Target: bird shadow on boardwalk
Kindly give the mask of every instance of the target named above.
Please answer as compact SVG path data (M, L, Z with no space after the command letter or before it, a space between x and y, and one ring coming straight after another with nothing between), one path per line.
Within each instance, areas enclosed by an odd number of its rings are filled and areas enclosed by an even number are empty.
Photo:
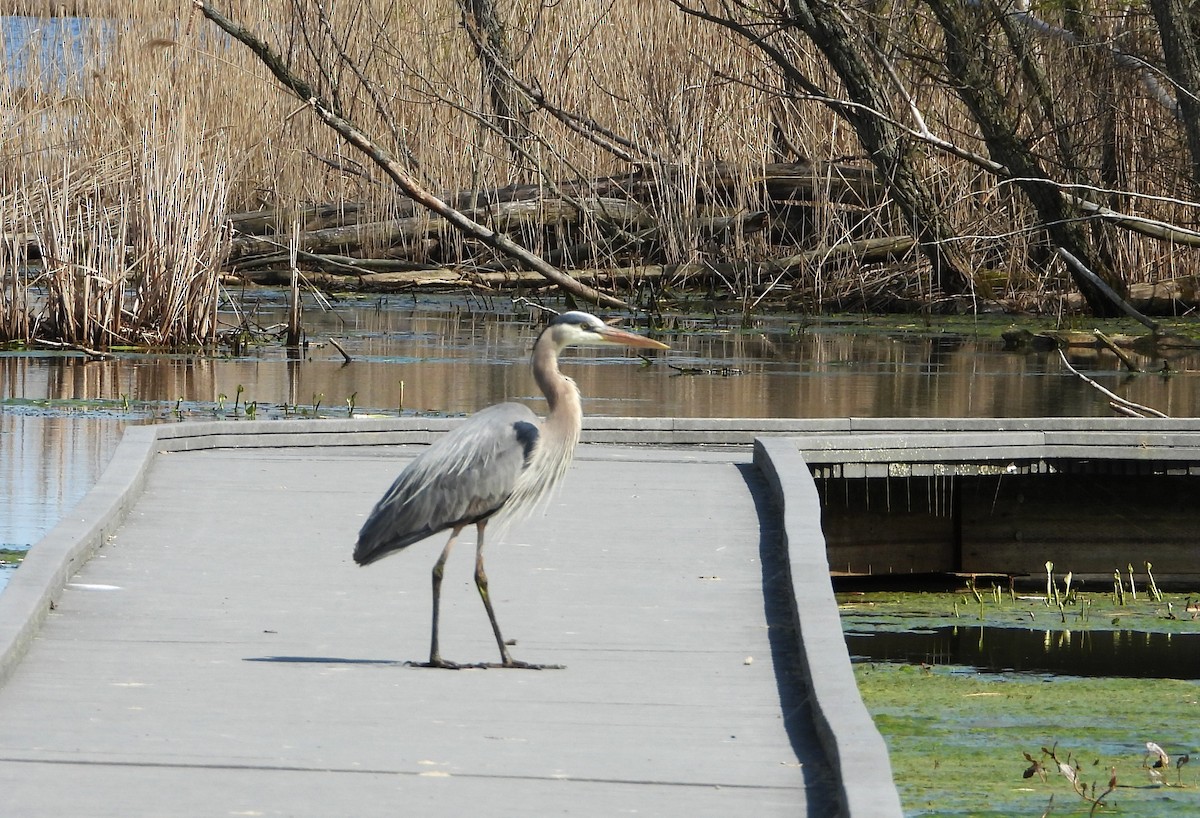
M304 656L266 656L264 657L247 657L243 661L294 664L317 664L372 665L402 667L408 666L413 667L420 666L410 661L377 659L359 659L336 657Z
M785 730L803 773L809 816L819 818L832 814L829 809L838 803L838 787L824 750L817 738L817 730L794 625L795 600L788 557L782 538L780 511L774 504L768 485L757 467L746 463L738 467L754 501L760 534L759 551L762 574L763 602L774 671Z
M467 663L450 666L435 666L428 663L409 660L359 659L336 657L304 656L266 656L262 657L247 657L242 661L290 664L353 665L370 665L441 670L469 670L490 669L539 671L544 670L562 670L567 666L554 664L544 665L524 664L513 666L507 666L497 663Z

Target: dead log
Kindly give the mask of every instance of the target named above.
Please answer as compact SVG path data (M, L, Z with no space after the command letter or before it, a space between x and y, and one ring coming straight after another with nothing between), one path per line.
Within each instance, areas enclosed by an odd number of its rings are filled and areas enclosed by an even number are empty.
M1200 280L1194 277L1183 278L1151 283L1130 284L1126 302L1143 314L1164 316L1171 315L1179 315L1200 306ZM1079 293L1071 292L1064 298L1068 308L1074 310L1082 309L1085 305Z
M352 122L343 117L336 103L330 104L314 92L311 86L292 71L280 55L265 42L203 0L194 0L196 6L206 18L251 50L280 83L299 99L305 102L321 121L369 158L403 193L426 209L442 216L460 232L499 252L521 260L524 265L542 275L576 298L604 306L627 309L628 305L620 299L577 282L523 247L471 219L430 192L398 161Z
M628 189L630 195L640 199L661 198L663 189L677 189L684 183L691 185L691 176L698 175L697 196L703 202L722 203L744 199L746 192L757 193L767 199L778 202L796 202L817 204L846 203L864 207L874 207L887 199L887 191L872 166L804 160L790 163L770 163L754 169L720 161L699 170L698 174L689 169L646 167L630 179Z
M608 197L595 197L573 201L556 198L512 201L464 212L467 216L498 231L509 233L540 233L553 226L577 224L584 220L618 231L654 231L641 237L641 243L657 238L661 222L648 208L631 200ZM297 239L297 251L322 255L362 253L364 247L384 248L416 245L428 252L427 238L450 228L443 219L426 216L333 227L302 232ZM766 211L740 212L713 207L694 224L700 236L707 239L738 231L744 235L764 230L770 224ZM261 256L272 262L288 248L288 239L243 234L230 240L226 263L261 266ZM414 258L414 253L406 252L405 257Z
M879 263L903 257L913 250L916 242L909 237L885 237L820 247L766 262L657 264L565 271L574 281L591 286L632 286L649 281L747 281L767 284L779 279L788 280L815 268L846 263ZM415 287L441 287L480 286L490 288L532 287L546 286L548 282L538 273L524 270L427 268L417 270L387 269L387 265L399 263L389 260L363 260L344 257L313 257L302 258L306 265L319 266L319 271L305 273L306 280L315 285L334 289L357 288L373 290L407 289ZM261 284L278 284L290 279L290 272L282 266L272 270L240 271L244 279Z
M356 223L366 211L366 205L356 202L346 202L338 204L325 204L313 205L294 212L266 209L241 213L229 214L226 218L226 222L236 234L246 235L289 234L294 222L299 221L302 232Z
M1114 341L1099 329L1093 329L1093 333L1098 342L1114 354L1130 372L1141 372L1141 369L1128 353L1124 352Z
M638 260L663 237L664 228L656 206L679 191L693 190L701 212L688 226L702 242L722 242L768 229L785 236L796 228L765 210L751 211L732 204L767 199L783 204L837 200L859 206L877 203L884 195L872 169L855 166L807 161L766 165L753 171L727 163L715 163L698 171L672 167L643 168L632 174L558 184L561 195L548 196L544 185L517 185L485 191L461 191L445 196L457 217L418 212L414 199L402 199L386 208L401 215L388 219L371 218L381 209L354 202L311 206L296 212L257 211L229 216L233 232L225 262L244 274L276 267L293 242L309 268L333 274L399 273L425 269L439 247L473 248L475 239L467 237L465 244L441 245L452 231L464 227L455 219L464 219L505 242L508 235L533 238L540 244L548 236L567 239L587 233L561 232L562 227L591 224L613 239L556 246L552 240L544 254L550 264L576 267L598 260ZM476 257L469 259L484 272L509 272L530 267L529 260L510 257ZM906 253L911 242L896 250L893 238L877 239L879 250L865 250L864 262ZM810 254L800 254L790 261L769 262L761 270L770 275L785 274L795 265L812 263ZM275 280L270 272L247 276L258 281ZM678 273L686 278L705 273L699 268ZM363 280L363 286L393 285ZM738 275L731 271L716 270L716 275ZM851 256L864 252L856 247L848 251ZM297 234L291 229L297 220L301 229Z
M351 252L364 246L387 247L423 238L436 230L438 223L445 224L439 219L435 221L428 218L410 218L341 226L300 232L296 249L302 252L318 254ZM263 255L273 256L289 248L289 239L284 235L273 237L245 235L233 237L230 242L226 262L231 263Z
M769 164L754 170L720 162L698 172L697 204L725 204L742 188L759 191L766 199L781 203L850 203L871 207L885 200L885 191L873 169L853 164L806 161ZM412 218L425 212L408 198L372 208L361 201L313 205L297 212L265 210L231 214L226 218L235 233L243 235L289 234L294 220L299 220L302 232ZM664 189L678 189L692 172L680 168L656 169L643 168L632 174L556 183L556 187L572 199L631 199L644 204L661 201ZM529 184L490 189L446 192L440 198L458 210L472 213L510 203L543 200L547 191L546 186Z

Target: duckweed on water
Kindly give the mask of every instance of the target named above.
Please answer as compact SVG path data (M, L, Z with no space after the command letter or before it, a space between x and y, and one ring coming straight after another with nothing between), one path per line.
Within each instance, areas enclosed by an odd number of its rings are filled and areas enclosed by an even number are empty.
M976 625L1070 632L1128 630L1150 633L1200 633L1200 594L1161 594L1160 600L1139 589L1136 599L1127 593L1124 605L1114 601L1112 593L1096 590L1074 593L1060 605L1047 605L1044 596L1029 594L1012 595L1006 590L979 587L977 596L972 593L908 593L880 592L837 595L844 629L901 632L921 628Z
M1200 815L1200 763L1175 767L1179 755L1200 750L1200 684L1188 680L1088 679L1010 674L977 675L962 668L879 664L855 666L861 693L889 747L895 777L907 816L1021 816L1088 815L1091 809L1042 750L1053 749L1058 759L1080 765L1079 781L1102 794L1115 767L1118 787L1094 813L1119 815L1125 818L1168 818ZM1171 755L1171 764L1155 781L1145 744L1155 742ZM1022 777L1030 765L1025 753L1044 763L1046 776Z
M1077 676L1002 672L980 673L957 664L861 663L855 669L861 693L889 747L893 769L907 816L971 816L1116 815L1138 818L1168 818L1200 815L1200 658L1194 651L1172 651L1188 679L1152 678L1081 678ZM1187 596L1166 594L1156 600L1140 592L1137 601L1127 597L1124 605L1104 593L1080 594L1061 608L1036 597L993 593L980 589L980 594L860 594L839 596L846 633L899 633L951 627L963 629L1020 628L1045 632L1054 641L1072 633L1103 640L1107 631L1133 630L1141 634L1199 634L1200 623ZM1045 751L1079 769L1078 782L1099 797L1115 771L1117 786L1096 809L1080 795ZM1171 757L1163 771L1151 769L1155 760L1145 743L1158 743ZM1179 757L1194 754L1197 762L1176 767Z

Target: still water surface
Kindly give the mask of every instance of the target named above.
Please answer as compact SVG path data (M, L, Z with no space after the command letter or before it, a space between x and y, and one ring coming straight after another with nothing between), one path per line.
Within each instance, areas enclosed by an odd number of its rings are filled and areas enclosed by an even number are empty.
M846 641L853 661L894 662L909 664L962 666L985 672L1012 672L1097 677L1200 679L1200 633L1152 633L1123 630L1053 631L980 625L972 627L948 626L899 632L880 630L862 631L846 630Z
M0 547L26 547L44 534L93 484L129 423L244 417L249 403L258 418L346 417L352 401L356 414L466 413L506 398L525 401L541 412L544 405L525 364L537 327L528 312L512 306L460 299L393 297L338 305L334 313L307 306L308 349L294 358L274 342L251 347L241 357L119 355L108 361L87 361L77 355L0 353ZM744 328L736 317L699 316L671 320L659 337L673 346L647 363L626 349L569 350L562 368L579 382L587 414L618 416L740 417L1089 416L1111 414L1100 395L1064 370L1056 352L1005 352L993 324L897 325L895 319L765 317ZM1074 365L1125 397L1185 417L1200 409L1200 359L1180 353L1170 361L1175 375L1123 376L1114 357L1089 351L1071 355ZM263 328L284 321L284 308L275 294L264 294L245 307ZM326 339L334 335L354 360L349 365Z

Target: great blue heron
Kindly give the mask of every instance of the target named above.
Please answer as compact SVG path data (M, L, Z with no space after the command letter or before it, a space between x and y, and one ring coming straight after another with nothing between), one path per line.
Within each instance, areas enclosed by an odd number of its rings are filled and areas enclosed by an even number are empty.
M483 559L484 531L490 519L502 510L509 519L531 511L553 488L569 467L581 431L582 415L579 391L573 380L559 373L558 356L565 347L577 345L618 345L666 350L667 346L657 341L606 325L593 315L573 310L553 318L534 343L531 362L534 378L547 400L548 412L544 422L527 406L513 402L494 405L477 412L411 461L376 505L360 531L353 559L364 566L448 528L452 532L432 571L432 628L429 667L459 667L441 658L438 640L440 592L445 562L461 530L473 523L477 529L475 582L491 624L504 667L539 667L512 659L500 631L489 596Z

